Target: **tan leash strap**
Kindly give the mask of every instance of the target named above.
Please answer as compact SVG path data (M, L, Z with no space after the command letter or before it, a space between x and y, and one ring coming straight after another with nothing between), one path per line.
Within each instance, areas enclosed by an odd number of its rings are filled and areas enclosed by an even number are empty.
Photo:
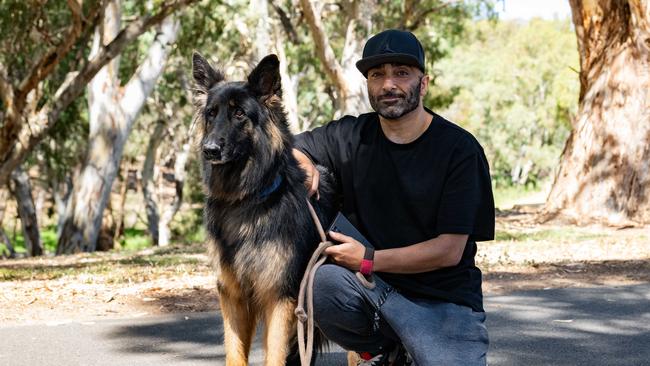
M325 249L335 244L327 240L325 233L318 217L308 197L307 204L311 215L319 234L321 241L318 247L313 254L309 261L304 275L301 281L299 290L297 306L294 313L298 317L297 328L298 344L301 363L302 366L310 366L313 352L314 340L313 299L313 283L316 271L328 257L324 253ZM363 286L370 289L374 288L375 284L372 278L368 279L359 272L356 272L356 276ZM305 311L305 299L306 301L307 311ZM307 327L305 336L305 321Z

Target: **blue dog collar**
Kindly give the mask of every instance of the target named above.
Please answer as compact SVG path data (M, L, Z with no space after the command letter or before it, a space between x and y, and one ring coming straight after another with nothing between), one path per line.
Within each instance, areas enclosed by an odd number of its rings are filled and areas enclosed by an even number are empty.
M274 180L271 186L270 186L263 190L259 193L259 198L265 198L267 197L278 189L281 184L283 180L282 176L279 173Z

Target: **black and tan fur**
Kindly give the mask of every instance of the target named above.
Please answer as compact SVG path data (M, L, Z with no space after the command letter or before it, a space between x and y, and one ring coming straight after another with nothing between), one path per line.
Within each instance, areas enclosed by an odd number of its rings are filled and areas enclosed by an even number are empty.
M195 83L196 125L198 129L206 200L204 218L210 245L215 253L214 262L218 271L218 290L223 318L227 366L247 365L250 347L258 322L264 322L265 365L283 365L295 342L295 319L294 312L299 284L309 258L320 241L306 204L305 176L292 155L293 138L289 130L281 102L281 91L278 58L274 55L267 56L251 72L246 82L225 82L222 74L211 67L203 57L195 53L193 57L193 72ZM320 200L315 204L323 223L331 216L332 207L327 207L327 202L333 202L330 183L323 180L320 185Z

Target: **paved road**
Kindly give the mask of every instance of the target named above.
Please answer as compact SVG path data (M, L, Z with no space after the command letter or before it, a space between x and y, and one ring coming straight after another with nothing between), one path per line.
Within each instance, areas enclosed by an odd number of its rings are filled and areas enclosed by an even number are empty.
M506 296L487 296L488 323L491 339L489 358L490 366L585 365L627 365L631 366L650 365L650 284L630 286L517 292ZM219 316L215 313L163 316L80 323L74 322L13 326L0 326L0 366L25 365L95 365L99 366L132 365L176 365L199 366L224 364L223 346L219 344L222 334ZM344 365L344 356L340 349L334 349L319 365ZM250 364L260 365L263 356L257 339Z

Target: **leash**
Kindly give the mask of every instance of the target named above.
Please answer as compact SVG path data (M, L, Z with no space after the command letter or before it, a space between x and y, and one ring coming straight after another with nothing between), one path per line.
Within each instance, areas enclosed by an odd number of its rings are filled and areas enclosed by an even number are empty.
M321 241L309 261L304 275L301 281L300 286L297 306L295 310L295 314L298 319L297 326L299 353L302 366L310 366L312 357L314 342L313 298L313 283L316 271L328 257L323 251L334 244L327 240L325 233L318 217L309 199L307 197L307 204L312 218L319 234ZM365 288L372 289L376 286L372 278L369 280L359 272L356 272L356 276ZM305 322L307 334L305 338ZM305 312L305 304L307 308Z

